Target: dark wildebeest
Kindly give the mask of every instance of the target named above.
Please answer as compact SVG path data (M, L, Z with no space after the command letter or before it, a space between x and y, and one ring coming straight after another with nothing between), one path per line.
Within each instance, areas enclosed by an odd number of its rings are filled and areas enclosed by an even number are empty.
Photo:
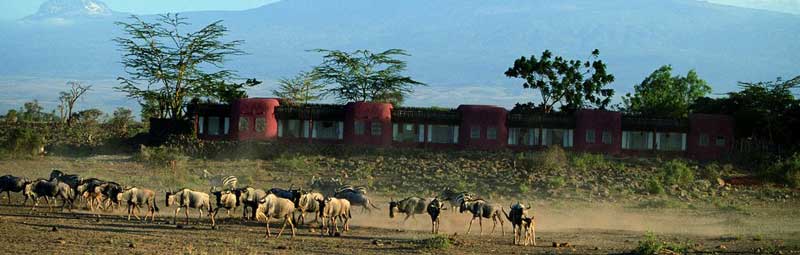
M352 206L362 206L362 213L367 212L371 213L369 206L373 207L375 209L381 209L371 203L370 199L366 196L365 192L361 191L358 189L345 189L337 192L334 195L335 198L345 199L349 201Z
M501 210L506 217L511 223L514 236L513 244L517 245L523 242L523 231L524 229L523 224L523 220L527 215L527 211L531 207L526 207L518 202L510 206L510 212L506 213L504 209Z
M256 189L251 187L246 187L234 190L239 202L243 205L243 213L242 220L255 219L256 215L256 210L260 201L266 198L267 194L264 190L260 189ZM248 208L250 208L252 212L248 218L247 211Z
M414 217L415 214L422 214L426 213L426 209L428 202L429 204L430 199L426 199L418 197L409 197L402 200L398 201L391 200L389 204L389 217L394 219L395 208L398 212L406 214L406 216L403 222L407 221L409 218Z
M445 203L437 198L434 198L428 205L426 211L430 215L432 223L432 234L438 234L440 225L440 218L441 210L446 210Z
M476 218L479 219L480 229L480 233L482 236L482 218L491 218L493 221L493 227L491 233L494 231L498 221L500 222L502 234L504 235L503 220L501 213L500 207L481 199L469 202L462 202L459 212L462 213L466 211L470 211L473 216L470 221L468 229L466 234L469 234L472 224Z
M26 184L30 183L30 180L22 177L18 177L10 175L7 175L0 177L0 193L5 192L7 193L8 204L10 205L11 203L10 193L13 192L18 193L24 190ZM27 196L23 204L24 205L27 201Z
M50 208L51 212L53 209L49 201L49 197L55 199L60 198L62 202L61 210L62 212L68 203L70 205L69 209L71 212L75 197L72 189L66 184L54 179L49 181L41 179L25 185L24 192L27 197L33 198L34 202L31 212L35 210L38 205L38 202L40 198L44 197L46 202Z

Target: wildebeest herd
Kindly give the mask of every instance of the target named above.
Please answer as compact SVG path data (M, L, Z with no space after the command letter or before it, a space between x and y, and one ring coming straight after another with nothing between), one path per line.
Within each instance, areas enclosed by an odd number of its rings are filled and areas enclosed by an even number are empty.
M380 209L368 198L366 187L347 185L335 178L313 178L307 190L289 187L289 189L273 188L266 190L247 186L238 188L238 179L234 176L209 176L210 193L183 188L164 192L164 206L176 208L173 215L173 224L177 224L178 213L184 209L185 223L189 225L189 209L198 209L198 223L205 213L210 219L212 227L216 226L216 219L218 211L225 209L228 219L238 207L242 207L242 221L255 220L266 223L266 237L272 237L269 224L272 219L283 220L283 226L276 237L280 237L288 224L295 237L296 225L305 224L307 214L314 213L314 221L319 223L321 235L337 236L350 230L351 212L353 206L362 206L361 213L371 213L371 209ZM22 177L7 175L0 177L0 195L5 191L11 205L11 192L22 193L24 199L22 206L26 205L28 200L32 200L32 213L43 197L51 212L57 200L61 201L61 211L72 210L77 200L82 200L88 209L98 217L103 212L110 212L126 205L128 221L133 216L139 220L154 222L159 208L157 204L157 193L153 190L140 187L123 186L118 183L94 178L83 178L54 169L47 180L43 178L32 180ZM459 192L446 188L434 198L410 197L397 201L393 199L389 202L389 217L394 219L395 213L406 214L404 222L418 214L428 214L431 219L431 233L438 233L443 211L448 209L462 213L469 212L472 216L467 229L468 235L474 221L478 219L482 235L482 218L493 219L492 234L498 222L504 235L504 218L511 222L514 235L514 244L524 245L535 244L535 218L529 214L530 207L517 202L509 207L509 212L497 205L468 192ZM146 211L143 220L138 215L143 207Z

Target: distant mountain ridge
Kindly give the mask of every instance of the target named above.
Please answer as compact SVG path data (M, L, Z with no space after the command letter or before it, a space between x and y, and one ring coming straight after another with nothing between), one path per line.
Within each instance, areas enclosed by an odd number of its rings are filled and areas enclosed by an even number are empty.
M103 2L95 0L48 0L42 4L37 12L22 19L22 21L33 22L59 22L63 23L70 22L74 22L81 19L104 19L113 17L121 14L112 10Z
M411 105L453 106L462 103L495 104L509 106L518 101L532 99L532 95L522 93L520 81L507 78L502 74L519 56L539 55L545 48L565 57L584 59L594 49L601 50L601 57L618 80L611 86L622 96L660 65L672 64L676 71L683 73L693 68L720 93L736 89L736 81L771 80L778 76L793 77L800 73L800 16L727 6L692 0L516 0L494 1L472 0L411 0L395 1L353 0L285 0L247 11L210 11L185 13L194 28L221 19L230 30L228 39L245 39L243 49L250 54L231 59L226 67L238 71L242 77L253 77L268 81L290 76L320 63L320 55L307 51L318 48L348 50L401 48L408 51L408 75L430 85L421 89L407 102ZM14 76L112 81L106 87L114 86L113 79L123 74L119 52L111 39L122 34L113 21L126 18L108 9L111 15L98 19L78 19L74 25L50 26L46 24L0 24L0 67L0 76ZM269 96L269 83L250 95ZM0 95L0 105L3 98L37 96L38 92L30 95ZM73 11L56 12L58 17L69 17ZM89 0L52 0L84 4Z

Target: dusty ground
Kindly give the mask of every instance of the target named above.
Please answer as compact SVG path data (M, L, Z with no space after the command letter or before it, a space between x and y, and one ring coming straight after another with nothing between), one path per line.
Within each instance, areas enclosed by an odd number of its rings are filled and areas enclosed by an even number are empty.
M537 224L537 247L523 247L511 245L510 225L505 224L506 236L498 232L488 234L492 226L491 220L484 220L484 236L477 235L479 227L477 220L470 235L464 234L470 217L447 210L443 215L442 232L455 240L449 248L438 249L427 248L423 241L434 236L428 233L429 223L427 215L421 215L403 224L401 218L389 219L386 209L387 198L375 197L376 202L383 210L364 215L358 207L353 212L353 230L340 237L321 237L306 226L300 227L294 240L289 238L288 231L279 239L264 239L264 223L242 223L238 218L228 219L222 214L219 229L212 230L207 218L196 224L197 211L191 211L192 224L179 227L167 222L175 208L164 208L162 194L158 198L160 212L156 223L127 222L120 211L104 213L99 220L83 209L70 212L49 212L44 207L31 214L30 207L20 207L21 194L12 194L14 205L8 206L4 194L0 198L0 254L104 254L108 253L145 254L393 254L419 253L440 254L617 254L631 251L649 230L669 242L689 242L697 253L712 253L751 254L757 251L800 254L800 206L795 202L769 204L755 203L743 210L721 210L713 206L696 203L691 208L671 209L641 209L629 203L604 203L533 201ZM51 168L62 168L86 176L92 176L145 186L160 190L165 182L163 178L139 164L118 158L95 158L91 159L55 159L12 161L0 161L0 174L22 175L31 178L46 176ZM202 162L212 166L262 167L261 161ZM254 176L254 180L267 186L281 180L266 174ZM552 242L571 244L565 248L552 248ZM140 170L140 175L126 177L121 174ZM274 223L272 230L276 233L281 224Z

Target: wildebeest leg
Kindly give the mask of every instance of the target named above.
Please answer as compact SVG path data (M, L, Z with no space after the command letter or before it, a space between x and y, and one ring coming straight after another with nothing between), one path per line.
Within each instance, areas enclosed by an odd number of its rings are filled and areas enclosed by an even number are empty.
M326 226L325 222L326 224L325 218L323 217L320 225L321 227L320 233L322 237L323 236L326 234L327 231Z
M133 209L131 204L128 205L128 211L127 209L128 213L127 211L128 219L126 220L130 221L131 217L131 216Z
M275 239L280 238L280 237L285 229L287 222L291 222L291 215L287 215L284 219L284 221L281 229Z
M271 236L271 235L269 223L271 219L271 217L267 217L266 220L266 238L272 237Z
M177 215L181 209L181 207L178 207L174 212L173 220L173 224L177 224Z
M184 208L185 218L185 224L188 225L189 225L189 207L187 206L188 207Z
M38 196L33 198L33 203L32 210L30 211L31 215L35 210L38 204L39 200Z
M475 217L473 216L469 223L468 229L466 234L469 234L471 230L471 227L475 219Z
M479 235L482 235L482 218L484 218L479 216L478 218L479 220L479 226L480 230L479 231Z
M338 216L333 216L335 217L331 217L332 222L332 226L333 232L330 233L332 236L339 232L337 220Z
M198 207L200 208L197 208L199 212L199 215L197 224L199 225L203 215L203 207Z
M8 191L4 191L7 193L7 197L8 205L11 205L10 190L6 190ZM3 192L1 191L0 191L1 194Z
M345 217L344 220L344 228L345 228L344 232L348 232L350 231L350 227L349 224L350 219L349 217Z
M403 225L405 225L406 221L413 215L411 214L406 214L406 216L403 222Z

